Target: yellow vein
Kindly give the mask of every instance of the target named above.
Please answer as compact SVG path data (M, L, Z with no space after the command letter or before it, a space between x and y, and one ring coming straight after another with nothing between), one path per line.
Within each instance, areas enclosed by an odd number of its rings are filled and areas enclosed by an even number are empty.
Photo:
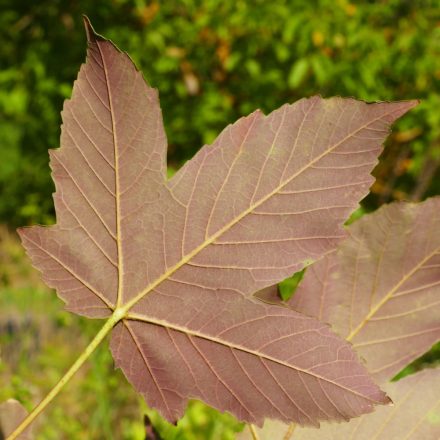
M102 60L102 68L104 72L109 104L109 108L112 125L112 131L114 151L114 161L115 183L116 225L116 236L118 259L118 285L116 307L120 305L122 301L123 273L124 273L122 253L121 238L120 212L119 168L118 146L117 139L116 129L110 84L107 70L106 61L101 50L100 46L97 41L95 43Z
M371 375L375 375L396 365L402 364L402 367L408 364L409 360L413 359L414 356L417 357L419 356L417 351L413 351L413 352L408 353L398 359L393 361L386 364L382 364L379 368L369 368L369 371ZM396 373L401 369L400 367Z
M163 389L159 384L156 379L156 377L153 373L152 369L150 367L147 357L145 356L140 344L136 337L134 332L125 321L124 324L128 331L139 353L142 358L149 373L166 407L170 415L171 411L163 393Z
M291 393L288 393L284 387L281 381L276 377L274 375L270 369L266 364L262 358L259 358L260 363L261 363L272 378L276 385L282 390L284 394L287 398L297 410L298 412L298 418L299 420L299 415L300 413L304 415L310 422L313 426L314 422L313 419L302 409L296 401L292 398ZM308 393L310 394L308 389L305 383L303 382L302 382L305 387ZM301 380L302 381L301 375L299 373L298 375Z
M244 367L235 353L233 349L229 347L230 350L232 355L247 378L258 392L261 395L276 409L281 416L288 420L289 418L278 406L278 405L271 400L255 382Z
M374 340L370 340L365 342L357 343L353 343L353 347L357 348L360 347L373 345L381 343L386 343L398 340L403 339L411 338L427 334L427 333L436 332L440 331L440 327L436 327L420 331L401 335Z
M438 253L438 249L436 249L430 253L417 264L405 275L402 278L382 299L382 300L378 302L376 306L371 309L367 315L361 322L345 339L350 342L369 321L373 315L375 315L382 306L396 293L398 289L416 273L424 264L436 254Z
M245 404L238 396L233 390L214 368L212 364L205 355L194 342L191 337L191 336L187 334L187 337L189 341L194 348L199 354L202 359L208 367L215 375L217 378L236 400L240 405L251 417L254 415L248 408Z
M414 313L428 309L429 309L440 304L440 300L437 300L437 301L412 309L403 312L390 315L386 315L373 318L371 318L371 321L377 321L391 319L399 318L401 317L410 315Z
M379 426L376 431L374 437L370 440L375 440L379 438L379 437L386 428L388 424L394 417L399 416L398 410L404 405L417 390L420 379L414 384L412 388L404 395L394 407L389 407L389 413Z
M259 120L261 115L259 112L255 112L250 116L254 118L252 119L250 124L243 138L239 148L228 169L227 174L222 183L217 193L209 215L205 230L205 241L208 237L208 233L210 226L213 214L217 206L219 198L232 173L239 158L240 158L243 151L243 148L254 126L258 118ZM229 134L232 140L231 132ZM200 168L203 167L201 163ZM220 141L218 145L221 145Z
M388 242L390 238L390 234L391 228L388 228L385 234L385 238L382 247L381 251L379 253L379 257L377 260L376 268L375 272L374 279L370 293L369 300L369 308L371 309L375 299L377 292L378 282L379 278L379 274L382 268L382 263L384 256L386 249L387 251Z
M302 131L305 120L306 120L309 113L315 105L316 101L316 100L311 102L308 108L305 112L303 110L303 117L299 126L293 147L292 148L289 156L286 162L283 170L281 174L281 180L282 180L291 160L296 149L298 140L302 134Z
M227 347L244 352L275 363L282 366L301 372L312 377L334 385L338 388L342 389L363 399L376 403L377 401L368 396L362 394L330 379L310 371L288 363L280 359L278 359L268 354L259 352L255 350L225 340L220 338L203 333L175 324L156 318L135 313L128 313L124 319L145 322L176 331L177 331L191 337L195 337L209 341Z
M359 267L359 259L361 247L363 243L360 239L357 243L358 244L356 252L355 266L353 280L352 288L350 294L350 313L349 326L350 332L352 331L353 327L353 318L354 302L356 293L356 289L358 281Z
M87 235L106 258L115 268L117 268L117 264L116 263L98 242L85 226L74 212L64 200L63 201L64 205L66 208L71 214L75 219L79 225L84 231Z
M408 433L403 440L409 439L411 436L418 428L429 414L432 411L439 405L440 401L440 399L438 399L435 403L419 420L414 426Z
M110 308L114 307L109 301L96 290L86 281L79 276L72 270L67 266L57 257L46 249L41 246L33 240L28 236L24 238L29 241L55 261L63 268L68 272L77 280L93 293L100 299Z
M283 111L281 119L278 128L274 134L274 137L270 147L266 154L266 157L263 163L259 172L258 178L251 198L251 204L253 203L256 195L260 186L261 180L263 176L266 169L267 164L274 150L277 146L276 145L279 135L283 128L284 123L287 111L287 105L285 105Z
M255 204L251 206L222 228L184 257L177 263L162 275L150 284L121 308L122 312L126 312L135 304L147 294L153 290L181 267L184 265L200 252L249 214L259 206L275 195L282 188L305 171L312 165L320 160L330 152L338 147L351 137L353 134L358 132L375 122L382 119L386 116L396 112L395 110L377 117L358 128L353 132L329 148L299 170L288 179L282 183Z
M97 152L112 170L114 170L114 166L112 165L108 159L98 147L97 145L85 130L82 126L80 122L75 115L73 111L73 107L69 105L69 106L65 109L70 111L70 114L77 125L81 131L90 143L95 149ZM67 125L68 121L66 121L66 125L61 126L63 131Z
M87 157L83 152L72 135L66 125L66 133L71 139L74 145L81 155L93 173L95 177L99 180L102 185L112 197L115 197L115 194L113 192L107 185L95 169Z
M56 154L55 151L53 155L52 153L52 158L58 162L70 178L72 182L79 192L93 211L104 227L107 231L110 236L115 240L117 239L110 228L104 220L104 219L87 196L85 191L83 191L81 187L67 167L66 167Z

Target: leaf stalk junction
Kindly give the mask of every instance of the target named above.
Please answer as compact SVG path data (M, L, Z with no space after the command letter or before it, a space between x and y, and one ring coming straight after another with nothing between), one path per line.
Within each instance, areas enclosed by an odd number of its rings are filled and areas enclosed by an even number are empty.
M113 313L106 321L90 343L82 352L66 373L64 375L51 390L18 426L7 438L6 440L14 440L27 429L32 422L36 419L59 393L81 367L90 356L105 338L107 335L117 323L126 317L128 310L127 306L114 309Z

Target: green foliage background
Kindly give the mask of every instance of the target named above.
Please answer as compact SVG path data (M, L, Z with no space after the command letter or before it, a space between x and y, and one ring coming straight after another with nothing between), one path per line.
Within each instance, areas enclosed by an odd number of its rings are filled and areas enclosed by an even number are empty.
M128 52L150 83L159 89L169 143L169 165L175 170L205 143L210 143L223 127L259 107L268 112L287 102L315 94L351 96L367 100L422 99L422 104L397 124L376 172L377 181L364 204L364 210L374 209L381 203L396 199L418 200L440 192L440 0L181 0L156 1L136 0L0 0L0 223L10 228L25 224L54 222L51 183L47 149L58 147L63 99L68 98L86 48L81 13L87 14L97 30ZM24 258L16 239L5 227L0 232L0 342L3 348L0 359L0 400L14 396L30 407L53 385L96 331L96 324L63 313L60 301L43 286ZM140 439L145 436L142 415L146 410L118 372L113 372L110 356L103 346L82 374L44 417L38 438ZM193 439L229 439L242 427L230 417L220 414L194 402L178 428L167 425L151 412L150 416L166 438ZM440 356L438 347L427 359L431 362Z
M270 111L285 103L314 94L352 96L366 100L423 99L422 104L400 123L387 151L386 159L377 171L379 180L369 201L371 207L394 198L418 198L440 191L439 185L430 179L437 172L440 153L440 25L440 2L436 0L379 0L375 1L321 0L227 0L181 1L111 0L38 0L0 0L0 154L0 221L13 225L49 221L53 216L47 149L59 147L60 110L64 99L69 97L73 81L85 56L85 42L81 14L86 12L96 29L129 53L153 86L159 89L170 146L169 159L171 165L177 167L205 143L209 143L224 126L257 108Z

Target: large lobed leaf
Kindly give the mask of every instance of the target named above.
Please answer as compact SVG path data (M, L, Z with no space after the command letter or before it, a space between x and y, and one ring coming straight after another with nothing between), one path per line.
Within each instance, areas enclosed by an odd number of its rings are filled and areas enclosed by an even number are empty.
M330 323L342 336L352 341L357 350L366 361L370 371L378 382L384 384L409 363L424 353L440 339L440 238L438 232L440 224L440 198L436 197L419 204L399 203L384 206L374 213L367 215L348 228L349 238L340 244L337 252L333 252L308 268L302 281L288 305L296 310ZM427 370L384 387L394 401L394 408L382 408L355 421L341 425L325 425L318 431L295 428L293 439L331 439L342 438L371 439L438 439L440 434L439 370ZM289 427L279 422L268 421L259 433L262 439L283 439ZM277 290L274 285L259 292L258 296L268 302L281 303ZM245 432L242 438L250 438L250 434Z
M181 416L188 398L199 398L242 419L260 424L265 416L315 426L320 419L346 419L371 410L373 404L388 400L368 376L348 345L315 319L307 318L291 310L258 303L252 297L253 292L278 281L332 250L343 235L342 222L366 193L373 177L369 176L391 123L413 106L414 102L366 104L352 99L314 97L283 107L266 116L258 111L226 128L212 146L206 146L170 180L166 182L166 142L157 92L148 86L127 56L93 30L86 21L89 44L87 63L82 66L70 100L64 104L61 149L51 152L57 219L56 226L27 228L20 231L24 246L45 280L66 302L69 310L90 317L108 318L114 312L123 317L113 331L111 349L117 364L147 401L171 421Z
M390 379L409 363L430 349L440 338L440 198L436 197L419 204L395 203L381 208L373 214L365 216L348 228L350 238L341 244L338 251L325 257L307 270L303 280L289 304L296 310L329 323L342 336L351 342L356 350L367 362L368 369L380 383Z

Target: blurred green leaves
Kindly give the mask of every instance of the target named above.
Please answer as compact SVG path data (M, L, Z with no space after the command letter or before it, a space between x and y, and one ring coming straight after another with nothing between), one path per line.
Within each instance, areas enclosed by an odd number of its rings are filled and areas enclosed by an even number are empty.
M376 171L377 182L365 206L353 218L383 202L401 198L423 198L440 192L440 3L436 0L254 0L187 0L166 2L139 0L38 0L0 0L0 222L13 226L38 222L47 224L53 221L52 193L53 187L49 172L47 148L58 148L63 99L68 98L79 67L84 60L86 43L80 14L88 14L98 31L108 36L131 55L150 83L159 89L169 143L170 175L203 144L211 142L224 126L259 107L267 112L283 104L314 94L352 96L365 100L422 99L422 103L398 124ZM12 320L20 337L22 351L18 350L5 326L1 339L0 377L6 384L0 394L3 399L14 395L29 407L38 397L36 391L49 389L95 332L95 325L63 313L59 301L37 282L15 240L2 239L0 256L1 308L3 316L25 316L24 320ZM112 370L112 361L106 347L102 347L91 360L88 371L59 399L65 399L54 407L42 429L40 438L58 438L62 431L67 438L104 438L142 439L145 432L138 401L119 373ZM154 425L166 439L230 439L242 426L227 415L222 415L194 401L177 427L168 424L151 411L144 407ZM302 275L297 274L283 284L284 294L291 294ZM34 346L38 339L45 350L38 353ZM35 371L44 368L44 384ZM34 311L28 320L24 309ZM52 336L44 331L50 327Z
M397 130L417 128L417 134L413 139L393 138L388 152L376 173L378 181L368 202L371 207L394 198L419 198L438 192L440 184L432 180L438 173L440 126L439 102L440 70L440 4L433 0L409 0L367 1L330 0L224 1L219 0L167 2L136 0L56 1L1 0L0 33L2 44L0 48L0 192L0 221L14 225L35 222L48 222L53 214L50 194L53 190L48 171L47 148L58 147L60 118L59 113L85 54L85 38L81 21L82 12L89 15L98 31L110 36L118 45L130 53L151 84L160 90L166 128L170 143L169 161L176 168L205 143L209 143L225 125L257 108L269 111L283 104L312 94L353 96L367 100L382 100L423 98L423 104L400 123Z

